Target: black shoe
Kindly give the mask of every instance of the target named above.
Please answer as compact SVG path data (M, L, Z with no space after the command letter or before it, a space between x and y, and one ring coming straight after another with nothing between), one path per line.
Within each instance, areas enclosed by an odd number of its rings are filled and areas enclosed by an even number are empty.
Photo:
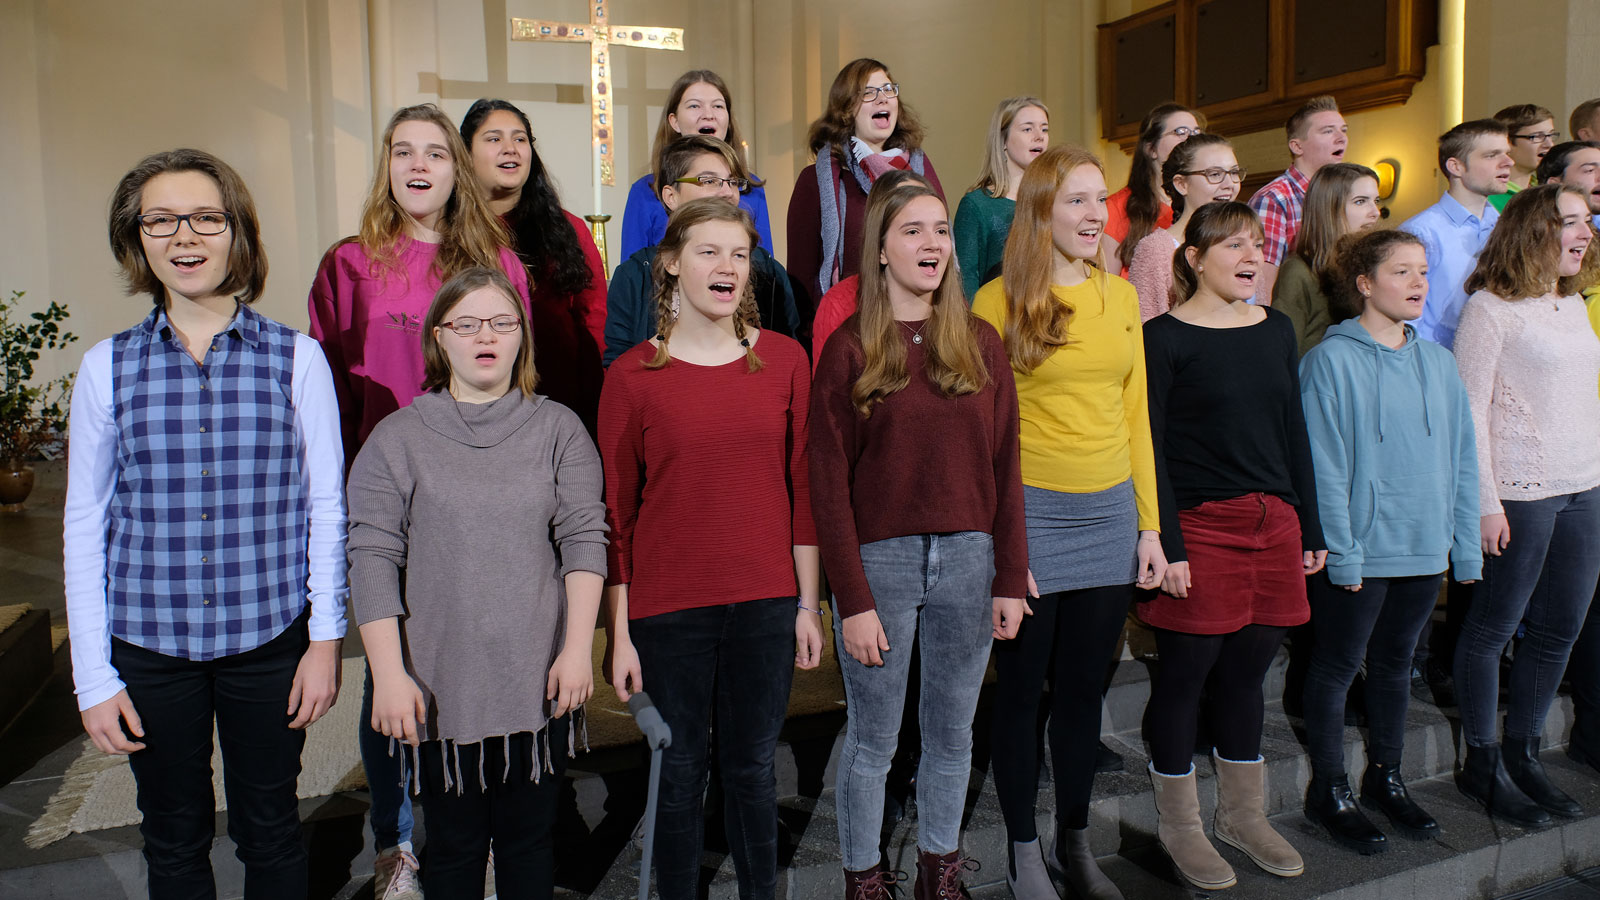
M1497 743L1480 747L1468 746L1462 769L1457 773L1456 782L1461 793L1483 805L1490 815L1523 827L1539 827L1551 824L1551 816L1541 806L1528 797L1511 778L1502 759L1501 747Z
M1370 855L1383 852L1387 849L1387 838L1361 811L1353 798L1347 775L1342 774L1329 779L1314 776L1309 784L1305 804L1305 812L1308 820L1325 828L1336 842L1363 855Z
M1384 813L1395 827L1408 837L1415 839L1431 839L1440 833L1438 822L1412 800L1401 777L1398 764L1385 766L1370 763L1363 776L1361 786L1361 802L1366 808Z
M1458 705L1452 676L1449 670L1438 665L1431 659L1423 665L1423 677L1428 688L1429 696L1423 698L1441 708L1452 708Z
M1575 727L1566 748L1566 752L1569 758L1582 765L1586 765L1600 773L1600 749L1595 749L1590 742L1581 737L1577 727Z
M1413 665L1411 670L1410 691L1413 699L1420 702L1435 703L1433 692L1421 667Z
M1124 759L1102 740L1098 744L1095 756L1095 773L1122 772L1125 768Z
M1524 740L1507 737L1502 743L1504 764L1513 782L1531 799L1541 807L1556 815L1571 819L1584 816L1582 807L1572 798L1551 783L1538 755L1540 742L1538 738Z

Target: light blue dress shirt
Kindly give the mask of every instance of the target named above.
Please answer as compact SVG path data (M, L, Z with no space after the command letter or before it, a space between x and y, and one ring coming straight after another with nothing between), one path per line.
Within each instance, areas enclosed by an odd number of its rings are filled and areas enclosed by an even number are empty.
M1452 349L1462 308L1468 296L1464 284L1476 266L1477 257L1499 217L1499 212L1485 201L1482 216L1474 215L1446 192L1437 203L1403 223L1401 229L1417 236L1423 243L1429 268L1429 290L1421 319L1414 323L1419 335Z

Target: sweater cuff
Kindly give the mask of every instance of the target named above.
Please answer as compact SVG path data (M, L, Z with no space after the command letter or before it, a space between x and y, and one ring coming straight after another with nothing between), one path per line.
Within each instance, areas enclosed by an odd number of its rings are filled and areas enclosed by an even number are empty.
M832 595L832 606L835 613L841 620L868 611L875 611L876 607L869 589L854 590L845 585L833 584L834 591Z
M403 617L406 611L401 595L399 568L391 562L363 554L352 557L349 573L351 588L351 603L358 627L383 618Z
M1481 554L1477 554L1464 559L1452 559L1452 568L1455 582L1481 581L1482 575L1483 560Z
M562 563L560 573L563 578L573 571L584 571L596 573L604 578L607 574L607 543L603 540L569 540L563 542L560 548Z
M1018 571L997 571L991 587L991 597L1016 598L1027 599L1027 570Z
M1363 582L1362 569L1362 563L1358 562L1342 561L1337 564L1330 563L1326 567L1329 579L1335 585L1344 586L1359 585Z

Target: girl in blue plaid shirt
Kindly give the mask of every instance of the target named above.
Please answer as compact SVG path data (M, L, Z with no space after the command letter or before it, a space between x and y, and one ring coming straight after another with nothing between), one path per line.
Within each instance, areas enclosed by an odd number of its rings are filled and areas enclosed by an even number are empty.
M100 751L128 755L136 782L151 899L216 896L209 859L216 809L211 770L213 728L222 742L229 834L245 870L245 898L305 898L309 883L295 792L306 728L329 710L337 697L346 587L342 444L331 374L317 342L253 311L267 272L255 207L241 179L226 163L200 150L177 150L148 156L123 178L112 199L108 236L131 294L148 294L156 305L141 323L96 345L85 355L72 400L65 538L65 582L76 689L85 730Z

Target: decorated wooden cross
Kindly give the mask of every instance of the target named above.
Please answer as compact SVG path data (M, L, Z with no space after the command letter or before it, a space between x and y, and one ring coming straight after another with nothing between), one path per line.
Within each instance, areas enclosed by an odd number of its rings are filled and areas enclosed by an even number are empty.
M587 25L518 18L511 18L512 41L552 41L589 43L591 47L591 125L596 165L595 204L596 213L600 213L600 185L614 185L614 122L612 114L609 50L612 45L683 51L683 29L674 28L612 25L608 21L607 0L589 0L590 20Z

